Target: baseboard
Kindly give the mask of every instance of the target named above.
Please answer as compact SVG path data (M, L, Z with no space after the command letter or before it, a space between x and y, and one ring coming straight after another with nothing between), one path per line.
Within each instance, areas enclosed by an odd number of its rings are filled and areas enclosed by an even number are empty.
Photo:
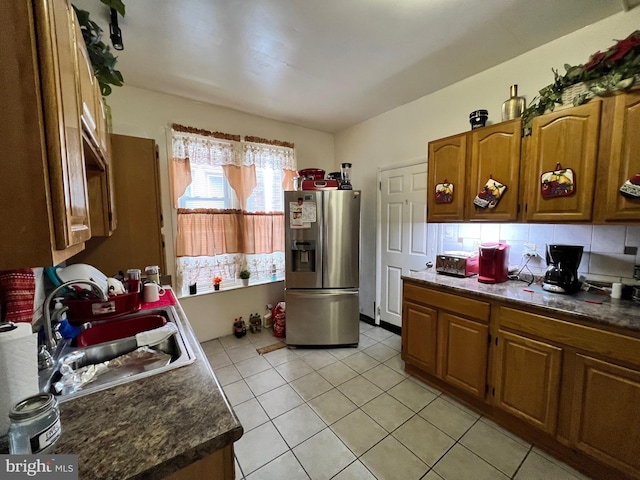
M401 327L391 324L382 320L379 326L384 329L401 336ZM374 319L364 314L360 314L360 320L366 323L371 325L376 326Z

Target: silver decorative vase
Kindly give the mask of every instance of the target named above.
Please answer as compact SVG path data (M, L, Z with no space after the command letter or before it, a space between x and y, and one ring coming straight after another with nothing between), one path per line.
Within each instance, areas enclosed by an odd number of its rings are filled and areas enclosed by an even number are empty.
M518 85L512 85L510 88L510 98L503 103L502 108L502 121L506 121L511 120L517 118L521 116L525 108L525 101L524 97L519 97L517 93Z

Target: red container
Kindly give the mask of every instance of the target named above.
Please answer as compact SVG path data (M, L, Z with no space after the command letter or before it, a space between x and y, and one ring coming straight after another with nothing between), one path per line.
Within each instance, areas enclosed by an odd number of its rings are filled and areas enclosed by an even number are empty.
M76 340L77 347L84 347L134 336L138 333L161 327L166 324L166 320L163 316L157 315L144 315L111 322L98 325L87 329L80 333Z
M108 301L104 302L99 299L75 300L64 300L64 305L68 306L67 316L70 323L75 324L81 324L87 322L108 319L136 311L140 309L140 298L139 293L133 292L132 293L110 296Z
M302 183L302 190L336 190L339 188L339 184L337 180L304 180Z
M298 170L298 175L303 178L303 180L324 180L325 171L321 169L313 168Z

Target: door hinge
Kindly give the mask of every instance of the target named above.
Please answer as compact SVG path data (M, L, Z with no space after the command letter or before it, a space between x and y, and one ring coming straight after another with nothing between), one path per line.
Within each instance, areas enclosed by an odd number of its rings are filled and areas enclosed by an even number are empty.
M108 212L108 222L111 223L113 219L113 217L112 212Z
M528 205L526 202L525 204L525 208L524 210L526 214L528 209Z
M492 338L491 334L489 332L488 337L488 344L491 344Z
M519 203L517 205L517 214L519 214L521 209L521 207Z
M382 187L381 186L381 183L383 182L379 181L379 189L381 192Z
M492 396L495 396L495 388L492 388Z
M487 384L485 384L485 394L488 394L489 390L489 385Z
M495 337L495 344L497 347L498 343L498 337Z

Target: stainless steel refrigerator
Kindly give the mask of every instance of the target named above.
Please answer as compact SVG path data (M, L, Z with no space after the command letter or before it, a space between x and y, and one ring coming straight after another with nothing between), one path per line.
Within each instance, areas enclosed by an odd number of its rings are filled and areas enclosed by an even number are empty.
M286 263L285 290L286 312L286 343L295 346L322 346L357 345L359 338L359 303L358 299L359 277L360 212L361 194L358 190L326 190L322 191L295 191L285 192L285 237Z

